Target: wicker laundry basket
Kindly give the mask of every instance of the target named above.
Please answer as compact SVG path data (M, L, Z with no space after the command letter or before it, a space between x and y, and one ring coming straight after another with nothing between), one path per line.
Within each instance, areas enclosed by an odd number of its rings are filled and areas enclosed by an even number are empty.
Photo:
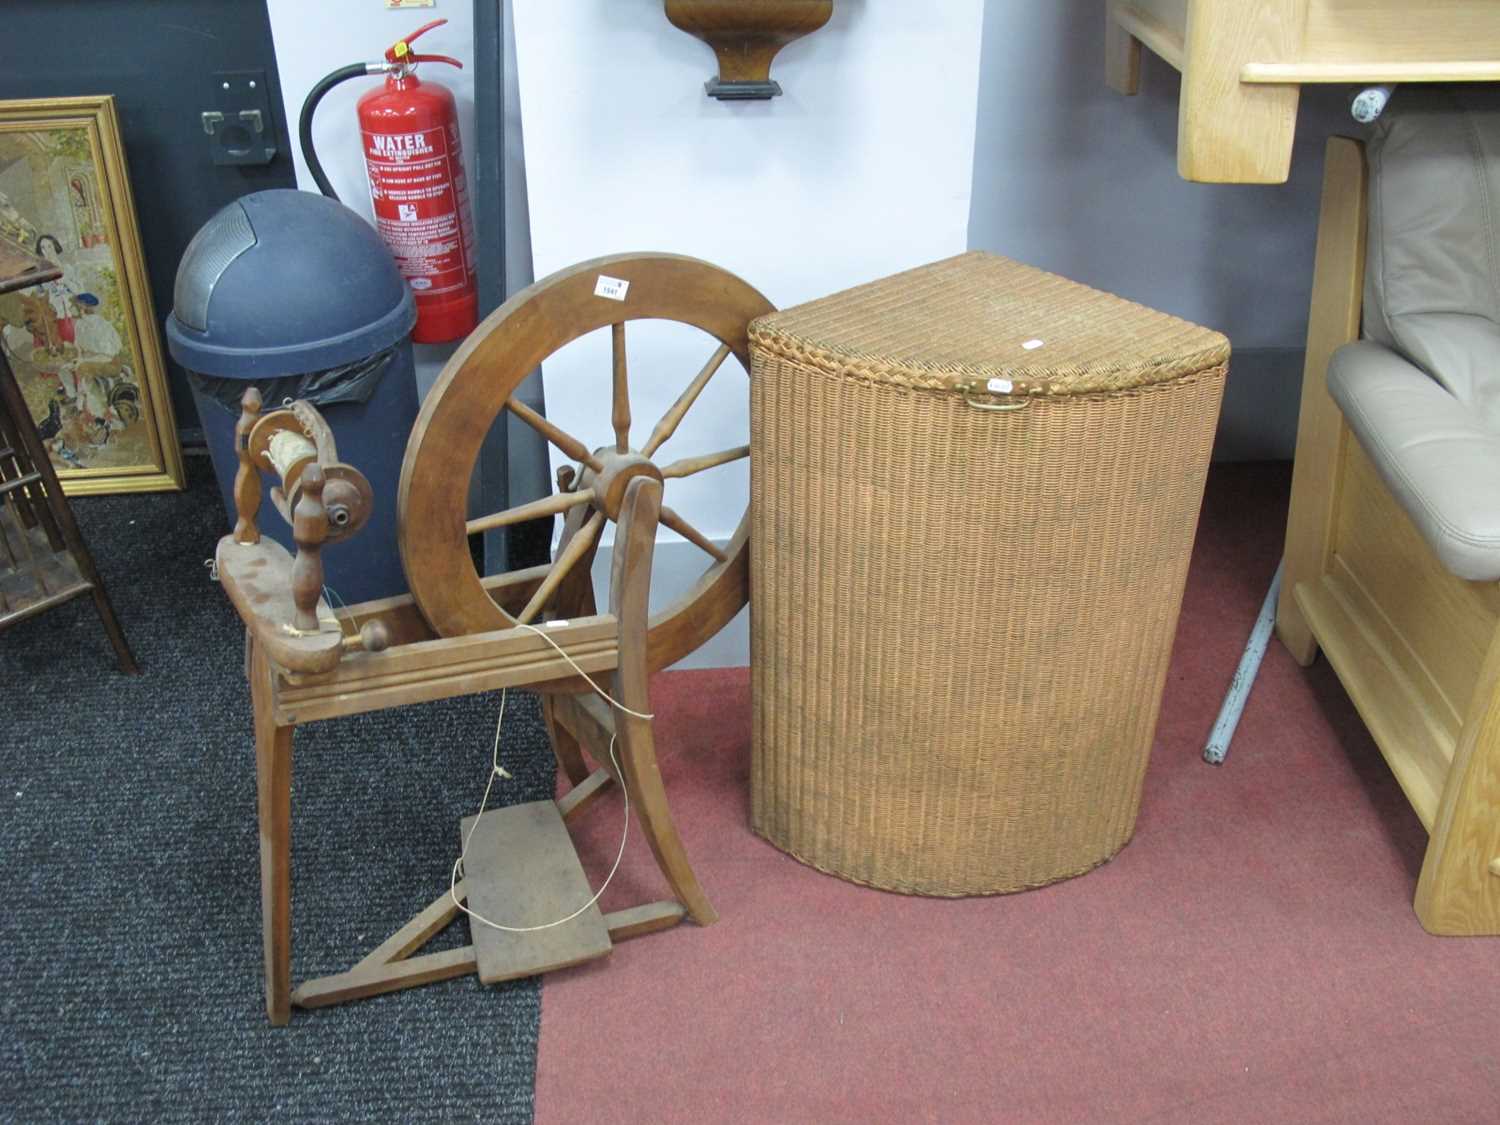
M752 325L752 826L772 843L820 870L888 890L934 895L1007 893L1083 873L1117 853L1132 834L1157 718L1226 372L1229 344L1220 334L1003 258L973 252L767 316Z

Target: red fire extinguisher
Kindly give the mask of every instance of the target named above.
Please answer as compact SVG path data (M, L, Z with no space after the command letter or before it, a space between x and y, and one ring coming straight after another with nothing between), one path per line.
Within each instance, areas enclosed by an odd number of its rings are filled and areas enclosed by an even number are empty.
M322 194L338 199L324 173L311 140L311 118L319 100L337 83L366 74L384 74L383 87L369 90L358 101L357 110L377 229L389 247L413 293L418 313L412 341L437 344L465 337L477 323L477 291L472 249L472 223L453 94L438 82L421 82L413 71L420 62L439 62L462 67L461 61L447 56L413 53L410 43L426 32L448 21L441 19L425 25L388 48L383 62L352 64L326 76L310 90L301 112L299 130L304 159Z

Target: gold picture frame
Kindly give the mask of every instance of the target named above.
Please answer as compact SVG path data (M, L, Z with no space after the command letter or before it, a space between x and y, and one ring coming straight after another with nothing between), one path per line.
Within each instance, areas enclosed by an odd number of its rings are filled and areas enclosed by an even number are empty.
M0 101L0 233L55 262L64 270L60 280L0 297L0 339L67 495L182 489L184 474L159 333L143 258L114 99L108 95Z

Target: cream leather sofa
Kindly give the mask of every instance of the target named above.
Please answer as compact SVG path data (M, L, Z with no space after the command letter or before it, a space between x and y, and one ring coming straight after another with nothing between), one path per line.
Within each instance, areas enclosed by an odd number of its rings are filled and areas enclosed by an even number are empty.
M1325 652L1430 836L1415 898L1416 913L1429 932L1449 934L1500 934L1500 425L1500 90L1462 87L1425 90L1402 88L1365 143L1334 137L1328 147L1278 634L1303 664Z

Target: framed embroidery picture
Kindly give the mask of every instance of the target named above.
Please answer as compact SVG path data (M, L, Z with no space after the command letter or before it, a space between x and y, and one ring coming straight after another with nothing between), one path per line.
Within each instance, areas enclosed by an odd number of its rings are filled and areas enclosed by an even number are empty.
M0 233L62 267L60 279L0 297L0 341L67 494L181 489L184 471L166 379L159 330L151 301L113 98L101 96L0 101Z

